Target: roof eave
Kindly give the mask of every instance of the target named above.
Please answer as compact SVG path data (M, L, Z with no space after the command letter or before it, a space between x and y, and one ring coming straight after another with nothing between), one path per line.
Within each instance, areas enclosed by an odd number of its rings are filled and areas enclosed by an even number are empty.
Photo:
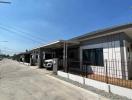
M132 23L127 23L129 24L125 24L112 27L106 28L104 29L91 32L85 34L74 38L68 39L70 40L74 40L79 41L77 40L83 39L87 37L87 38L90 37L99 35L103 34L107 35L107 33L114 32L118 31L123 29L132 28Z

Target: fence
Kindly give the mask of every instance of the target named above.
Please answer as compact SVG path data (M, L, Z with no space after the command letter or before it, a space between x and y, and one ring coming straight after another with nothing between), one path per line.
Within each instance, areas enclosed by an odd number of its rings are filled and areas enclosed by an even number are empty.
M104 66L91 65L91 63L89 62L82 62L82 66L80 66L80 61L69 60L67 63L68 63L68 73L70 73L83 76L84 77L99 81L104 82L110 84L117 85L123 87L130 88L132 89L132 62L130 62L132 61L124 62L117 60L105 60L104 62Z

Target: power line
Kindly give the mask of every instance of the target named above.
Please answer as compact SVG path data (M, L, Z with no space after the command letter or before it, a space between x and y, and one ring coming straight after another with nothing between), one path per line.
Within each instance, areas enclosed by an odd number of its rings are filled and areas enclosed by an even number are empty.
M7 41L0 41L1 42L9 42Z
M8 47L6 47L2 45L0 45L1 46L0 50L8 50L17 52L21 52L15 49L12 49Z
M11 28L21 33L25 33L25 35L27 35L36 38L40 40L43 42L45 41L42 39L43 38L37 35L34 35L31 33L30 32L26 32L25 30L19 28L19 29L15 27L11 27L11 26L6 26L7 27ZM5 26L5 25L4 25ZM29 35L30 34L30 35Z
M4 47L4 49L9 50L13 50L14 52L14 49L9 49L11 48Z
M8 26L2 25L0 23L0 29L7 31L11 34L13 35L17 34L18 35L28 39L29 40L39 43L43 44L44 43L37 40L39 40L43 41L44 40L40 39L40 37L35 38L37 37L35 36L34 36L30 33L18 30L19 29L15 29ZM22 33L28 33L26 34L20 34ZM26 35L29 34L31 35ZM3 28L3 26L4 26L4 27ZM8 27L8 28L7 29L7 27ZM15 33L16 34L14 34L14 33ZM5 40L5 42L6 42L6 41Z
M17 33L18 35L25 37L29 39L29 37L27 37L19 33L19 35L18 32L11 30L11 29L0 26L1 29L9 32L14 35L13 33ZM10 49L6 47L5 46L3 50L2 48L2 51L6 52L10 53L8 52L15 53L21 53L15 50L11 49ZM37 39L33 40L35 39L31 39L29 40L36 41L39 43L41 43L36 40ZM9 42L7 41L0 41L1 42Z
M17 50L11 49L7 47L4 47L5 50L15 51L18 52Z
M0 1L0 3L12 4L11 3L11 2L4 1Z
M42 43L40 41L32 39L31 37L24 36L24 35L12 30L8 28L6 28L2 26L0 26L0 28L6 31L10 32L10 34L16 35L13 33L17 33L16 34L25 38L29 38L27 39L35 42L40 43Z
M32 37L33 39L38 39L39 41L41 41L41 42L47 42L42 39L43 38L37 35L33 35L32 33L29 32L25 32L24 30L22 30L15 27L12 27L12 26L7 26L7 25L4 25L0 23L1 26L3 27L4 26L7 28L13 29L14 31L16 31L17 33L23 33L23 35L27 36L27 37L30 37L30 38ZM24 34L25 33L25 34Z
M1 49L1 52L12 53L20 53L20 52L9 50L7 50Z
M41 43L41 44L43 43L35 39L33 39L29 37L23 35L17 32L4 27L0 26L0 29L4 30L8 32L10 32L8 33L15 35L13 33L19 34L17 35L27 38L29 38L27 39L37 43Z
M7 48L6 46L5 48L1 48L1 50L0 48L1 52L10 53L20 53L20 51L15 50Z

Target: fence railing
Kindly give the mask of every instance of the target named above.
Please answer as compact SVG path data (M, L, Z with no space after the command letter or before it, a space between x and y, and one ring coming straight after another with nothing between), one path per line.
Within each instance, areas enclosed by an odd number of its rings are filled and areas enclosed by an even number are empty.
M67 65L68 69L68 73L71 73L83 76L84 77L99 81L104 82L110 84L116 85L129 88L132 88L132 61L122 62L124 61L116 60L106 60L104 61L104 65L102 66L97 66L97 63L95 67L95 65L91 65L91 63L86 61L85 62L81 62L81 67L80 65L80 61L70 60L68 60L68 67Z

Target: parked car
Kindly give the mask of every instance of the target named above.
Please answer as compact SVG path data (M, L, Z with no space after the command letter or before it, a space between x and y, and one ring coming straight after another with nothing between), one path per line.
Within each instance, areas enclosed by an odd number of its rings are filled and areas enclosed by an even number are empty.
M53 59L49 59L44 61L44 65L43 66L48 69L52 69L53 67Z

